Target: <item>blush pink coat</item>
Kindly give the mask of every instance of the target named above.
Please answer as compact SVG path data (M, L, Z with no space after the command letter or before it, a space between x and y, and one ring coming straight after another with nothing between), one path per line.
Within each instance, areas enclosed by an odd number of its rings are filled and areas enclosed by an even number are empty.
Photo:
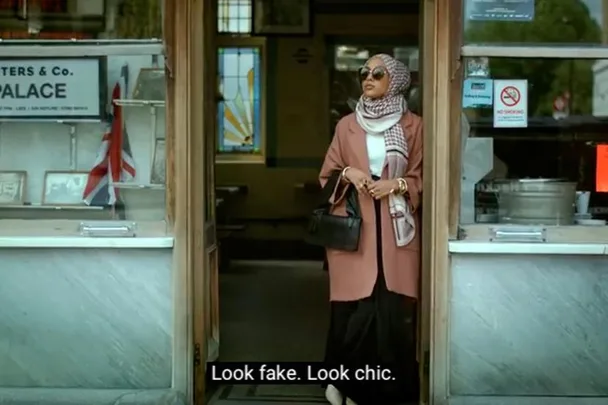
M409 192L407 198L416 220L416 236L409 245L401 247L396 246L387 198L381 200L382 234L382 254L385 278L388 290L418 299L420 266L420 221L419 208L421 200L422 180L422 121L420 117L408 111L401 120L409 149L409 164L404 177L407 182ZM371 296L378 275L377 268L375 212L373 200L368 195L360 195L359 199L362 218L362 227L359 248L357 252L350 252L327 249L327 256L330 279L330 301L352 301ZM320 174L320 182L323 187L333 170L339 170L349 166L369 173L369 161L366 143L366 134L357 122L354 113L341 119L337 125L334 137L326 155ZM336 215L346 215L344 192L353 185L339 183L331 196L332 213ZM385 165L381 178L387 179L387 169Z

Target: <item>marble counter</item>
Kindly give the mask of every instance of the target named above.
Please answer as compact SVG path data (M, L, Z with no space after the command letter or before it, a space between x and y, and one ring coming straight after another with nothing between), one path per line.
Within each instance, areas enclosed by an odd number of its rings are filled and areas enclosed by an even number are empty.
M140 248L120 249L98 248L14 248L0 248L0 365L0 388L130 390L170 389L172 384L172 285L171 272L172 250L164 248Z
M608 256L601 254L596 255L566 254L555 255L529 254L462 254L451 254L450 284L451 290L449 328L449 392L451 397L461 397L449 403L484 404L550 404L560 397L572 397L568 403L608 404L608 381L608 289Z

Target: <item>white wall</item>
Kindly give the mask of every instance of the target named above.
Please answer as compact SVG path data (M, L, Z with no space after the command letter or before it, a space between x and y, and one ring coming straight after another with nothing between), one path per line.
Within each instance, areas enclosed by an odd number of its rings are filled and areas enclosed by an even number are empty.
M68 125L57 123L23 122L2 122L0 126L0 170L25 170L28 174L25 200L33 204L41 204L45 171L49 170L70 171L70 129ZM126 126L137 171L136 183L146 184L150 183L150 168L154 144L152 130L150 107L123 107ZM76 171L89 171L94 163L107 123L80 123L75 125L76 131ZM107 57L108 72L107 93L110 98L112 90L120 75L121 68L126 62L129 66L129 86L127 98L131 98L140 68L147 67L155 67L152 62L152 56L136 56L132 57ZM164 137L165 127L165 109L160 107L157 111L156 137ZM157 60L162 64L163 59L160 55Z

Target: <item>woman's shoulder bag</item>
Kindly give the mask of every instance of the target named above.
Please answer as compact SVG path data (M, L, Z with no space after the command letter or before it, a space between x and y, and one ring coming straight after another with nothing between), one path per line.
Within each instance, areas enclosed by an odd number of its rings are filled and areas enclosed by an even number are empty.
M347 216L332 215L330 212L332 206L329 200L333 191L340 180L341 175L341 171L337 170L332 173L323 189L321 202L310 216L305 241L310 244L332 249L347 251L354 251L358 250L362 222L357 191L352 187L348 186L346 198L346 208Z

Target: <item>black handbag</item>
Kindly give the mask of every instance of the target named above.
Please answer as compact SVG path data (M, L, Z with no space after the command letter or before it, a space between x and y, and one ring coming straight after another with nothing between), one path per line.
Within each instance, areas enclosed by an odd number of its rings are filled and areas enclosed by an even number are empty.
M306 242L310 244L338 250L349 251L354 251L358 250L362 223L358 195L354 187L349 187L346 197L346 208L347 216L334 215L330 214L331 206L329 200L334 189L341 176L341 171L333 171L322 191L322 200L318 207L312 213L309 220L306 238Z

